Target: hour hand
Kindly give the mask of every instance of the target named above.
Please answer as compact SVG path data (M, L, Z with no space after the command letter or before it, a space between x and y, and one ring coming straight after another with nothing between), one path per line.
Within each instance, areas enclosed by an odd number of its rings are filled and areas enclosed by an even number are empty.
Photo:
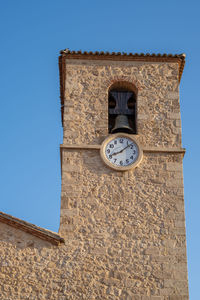
M116 155L123 152L123 151L132 145L134 144L127 144L127 146L119 151L118 152L114 152L112 155L112 156L115 155Z
M112 153L112 157L114 155L116 155L122 152L124 149L121 150L117 152Z

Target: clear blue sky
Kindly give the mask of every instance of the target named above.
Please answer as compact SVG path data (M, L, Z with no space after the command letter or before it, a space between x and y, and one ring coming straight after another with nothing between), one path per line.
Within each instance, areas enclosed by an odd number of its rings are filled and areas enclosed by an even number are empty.
M188 1L170 0L166 1L156 0L143 0L139 1L129 0L103 0L99 1L91 0L77 1L57 0L36 0L32 1L22 0L1 1L0 8L0 77L1 81L0 98L1 103L0 116L1 149L0 162L0 210L48 229L57 231L59 226L60 193L61 187L59 145L62 141L62 131L60 113L58 58L60 49L68 48L72 50L111 51L163 53L186 53L186 63L180 87L183 134L183 145L187 150L184 160L185 197L190 296L191 300L200 300L199 286L200 282L200 237L200 197L198 189L200 182L199 168L200 164L199 152L200 144L199 138L200 106L200 98L198 88L200 84L199 76L200 30L200 2L192 0Z

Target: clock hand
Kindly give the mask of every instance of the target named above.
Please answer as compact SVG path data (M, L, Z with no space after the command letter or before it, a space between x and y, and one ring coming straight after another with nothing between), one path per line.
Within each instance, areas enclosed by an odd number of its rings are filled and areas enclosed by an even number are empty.
M122 152L124 149L121 150L117 152L113 152L115 153L111 154L112 156L115 155L116 155Z
M129 144L121 151L123 151L132 145L134 144Z
M123 152L124 150L134 144L130 144L128 145L124 148L118 152L113 153L112 156Z

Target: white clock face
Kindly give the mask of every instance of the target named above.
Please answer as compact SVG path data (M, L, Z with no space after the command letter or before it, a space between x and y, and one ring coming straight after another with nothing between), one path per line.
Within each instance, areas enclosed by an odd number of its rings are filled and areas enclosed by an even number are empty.
M106 145L104 149L106 158L111 164L115 166L124 167L132 165L138 158L139 154L139 150L137 144L131 139L122 135L123 136L118 136L110 140Z

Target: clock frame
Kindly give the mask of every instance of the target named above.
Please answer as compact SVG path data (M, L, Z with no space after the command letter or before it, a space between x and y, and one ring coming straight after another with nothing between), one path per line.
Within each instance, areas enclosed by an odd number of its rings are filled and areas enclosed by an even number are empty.
M120 171L125 171L130 170L136 167L141 161L143 156L143 152L141 147L138 142L133 135L124 133L115 133L117 134L112 134L107 137L103 142L100 149L100 154L103 161L107 166L115 170ZM131 140L136 146L138 150L138 154L136 159L131 164L124 166L126 165L121 166L113 163L108 159L106 153L105 153L107 145L113 140L117 139L115 138L125 138Z

